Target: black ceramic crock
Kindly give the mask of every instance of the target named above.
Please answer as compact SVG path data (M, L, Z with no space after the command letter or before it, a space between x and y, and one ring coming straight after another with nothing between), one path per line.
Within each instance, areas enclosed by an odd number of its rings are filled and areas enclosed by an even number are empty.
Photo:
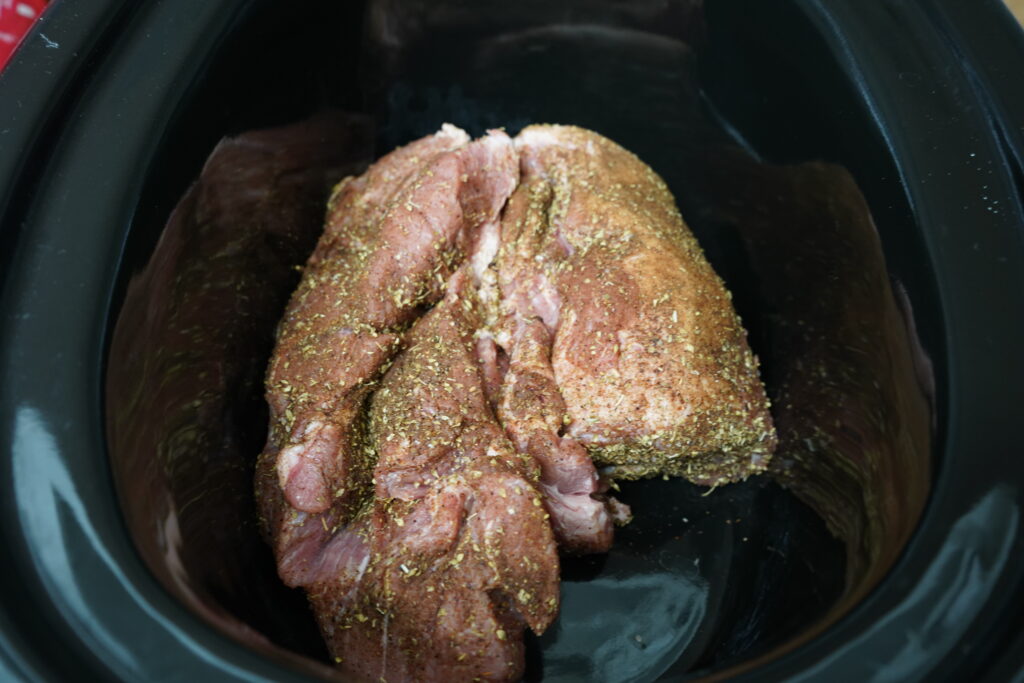
M401 24L402 2L371 3L392 13L369 18L362 3L277 4L268 0L62 1L52 5L0 78L0 537L5 553L0 579L0 677L29 680L308 680L330 675L306 630L290 640L265 624L274 612L302 602L266 593L267 605L245 607L228 595L215 596L233 616L233 631L183 602L131 535L134 521L124 515L125 481L110 458L108 376L122 361L112 339L133 279L153 260L169 215L221 137L294 122L323 107L364 109L366 90L387 90L382 103L420 113L407 120L388 119L377 110L376 151L407 141L434 110L460 112L480 125L522 125L472 108L472 95L457 89L438 102L380 81L360 84L354 73L368 73L365 26ZM762 539L793 533L819 548L805 562L776 564L770 581L781 589L749 631L721 626L751 605L730 597L731 583L718 586L716 630L695 637L700 655L660 670L663 677L733 677L739 680L1006 680L1024 675L1021 609L1024 605L1024 468L1016 459L1024 361L1017 349L1024 336L1024 97L1024 36L1000 1L706 0L707 46L699 65L706 103L736 136L773 163L826 160L848 169L871 209L888 265L934 376L934 407L928 504L885 576L817 632L785 622L785 612L815 619L838 594L834 543L807 509L754 485L725 500L747 511L775 510L796 527L750 526ZM742 534L729 531L686 550L733 563L765 555L741 550ZM729 569L729 581L753 583L758 574ZM555 111L580 123L594 113ZM714 545L726 538L730 554ZM818 592L798 591L808 581Z

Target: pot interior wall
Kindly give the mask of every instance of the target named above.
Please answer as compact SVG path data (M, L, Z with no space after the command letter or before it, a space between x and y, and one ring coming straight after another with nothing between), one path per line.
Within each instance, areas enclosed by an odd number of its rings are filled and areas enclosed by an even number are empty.
M678 480L624 483L622 497L637 513L609 555L565 560L562 611L556 627L528 642L528 678L638 680L716 669L799 642L859 600L892 564L921 511L930 478L930 370L889 273L897 275L926 319L934 303L921 246L876 138L845 148L836 145L835 131L859 124L855 92L837 92L809 102L797 96L829 68L811 31L794 20L784 45L765 46L746 19L709 0L707 27L698 1L654 2L490 3L372 1L360 3L312 3L299 14L284 3L257 2L213 57L206 78L187 90L148 180L123 259L108 363L107 420L112 463L127 523L141 555L161 582L206 620L275 657L289 651L320 662L327 659L302 595L282 587L256 525L250 478L267 429L261 379L273 344L273 329L319 229L322 203L331 184L390 149L452 121L476 135L493 126L514 131L537 120L593 127L636 153L667 179L686 218L732 292L763 366L785 441L780 461L803 462L816 443L823 466L784 470L712 493ZM793 363L796 357L815 357L833 379L817 381ZM738 133L774 162L841 161L846 166L773 166L763 163ZM887 484L870 474L881 461L898 479ZM803 315L816 340L793 330ZM801 410L833 398L832 412ZM836 285L838 276L862 279L857 286ZM920 329L927 349L939 330ZM898 502L882 486L908 491ZM880 243L868 207L879 221Z

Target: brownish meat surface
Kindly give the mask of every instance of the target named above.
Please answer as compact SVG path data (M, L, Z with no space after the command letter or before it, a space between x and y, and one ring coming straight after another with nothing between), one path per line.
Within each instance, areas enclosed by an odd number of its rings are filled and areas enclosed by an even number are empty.
M571 126L530 126L516 137L522 178L503 215L500 267L503 302L517 316L538 316L553 335L551 367L566 407L566 435L584 446L613 477L636 478L661 473L683 476L698 484L715 485L736 481L765 469L776 439L758 367L728 293L683 221L666 185L650 168L626 150L596 133Z
M287 579L297 544L319 533L306 527L322 526L318 516L341 524L359 508L373 468L373 456L354 442L357 419L381 372L399 350L403 331L414 321L419 310L436 302L482 223L495 221L519 174L509 138L500 132L470 143L464 131L447 126L438 133L386 155L361 176L344 180L330 199L326 227L281 322L266 384L271 423L268 440L257 466L257 491L264 523L284 563L280 568Z
M263 528L276 553L280 575L287 584L305 588L330 651L341 669L365 680L512 680L523 674L523 630L543 631L558 614L558 547L571 552L603 552L612 544L614 523L628 520L630 510L607 495L610 478L674 474L708 486L735 481L764 469L776 441L756 363L726 291L683 222L663 181L633 155L597 134L574 127L531 126L513 141L499 131L475 140L447 124L440 132L386 155L360 177L343 180L329 202L326 228L282 320L266 383L271 422L267 445L258 462L256 487Z
M387 374L371 403L367 439L379 455L375 470L376 494L347 529L334 538L348 537L331 571L324 571L306 587L322 630L343 668L369 680L514 680L522 674L524 626L541 633L557 614L559 565L555 542L536 487L536 465L512 447L487 404L473 337L480 324L472 292L461 273L451 280L448 296L414 325L407 339L408 347Z

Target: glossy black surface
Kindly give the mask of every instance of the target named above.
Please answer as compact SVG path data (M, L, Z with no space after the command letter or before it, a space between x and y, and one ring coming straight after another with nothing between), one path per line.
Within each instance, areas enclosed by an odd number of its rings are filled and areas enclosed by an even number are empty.
M726 117L773 161L826 158L849 168L872 206L892 273L905 284L923 344L936 362L940 459L935 491L921 525L894 571L854 611L818 638L773 661L755 661L754 678L895 679L973 676L1007 640L1021 598L1021 469L1015 458L1016 407L1022 404L1018 340L1024 338L1020 190L1012 163L1015 150L993 130L989 98L938 28L928 3L773 3L709 1L712 47L723 35L736 49L711 64L703 82ZM238 59L219 83L225 89L197 122L181 106L211 72L213 50L235 35L237 55L273 50L273 24L246 35L238 21L251 4L180 2L146 4L120 26L109 50L92 56L82 97L58 127L63 136L42 147L18 138L32 174L20 177L15 205L5 208L2 236L10 265L5 272L0 333L0 432L6 476L0 529L9 555L0 587L5 669L31 678L221 679L293 679L296 670L226 639L167 595L140 561L123 528L106 461L101 416L104 346L127 227L146 215L158 227L221 134L289 120L269 92L260 107L232 112L230 83L246 72ZM161 151L186 120L194 137L169 165ZM3 90L13 77L0 76L0 133L17 117L16 106ZM152 245L134 229L127 262L141 262ZM288 117L321 99L295 96ZM139 195L159 177L164 180L162 193ZM316 91L293 77L294 93ZM1006 19L980 4L990 22ZM32 622L14 617L28 609L37 617Z

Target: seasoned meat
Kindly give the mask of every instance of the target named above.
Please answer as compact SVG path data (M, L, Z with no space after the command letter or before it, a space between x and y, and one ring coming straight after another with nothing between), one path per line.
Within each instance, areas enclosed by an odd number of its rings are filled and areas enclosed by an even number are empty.
M575 127L529 127L513 141L498 131L471 142L464 132L447 125L438 133L387 155L362 176L341 182L330 201L326 228L281 323L266 383L272 427L258 464L256 486L262 521L286 584L305 588L328 648L343 671L366 680L513 680L523 673L523 631L542 632L558 614L558 551L603 552L612 544L614 522L626 521L630 509L608 496L609 478L677 473L712 486L763 470L776 441L755 361L725 290L680 218L669 192L652 170L609 140Z
M517 679L523 672L522 630L527 625L540 634L557 614L559 565L555 542L536 487L536 465L511 446L486 402L473 334L480 325L472 292L461 273L452 278L447 297L412 327L406 349L372 398L368 438L380 456L375 471L377 494L345 533L363 544L350 556L360 558L308 584L309 595L322 630L342 669L374 681Z
M608 483L600 480L593 464L584 447L572 438L561 434L567 413L551 367L551 335L539 318L517 320L510 342L510 361L501 394L500 419L519 450L533 456L541 469L541 485L556 536L563 547L578 552L605 552L610 548L613 536L612 521L617 515L626 516L629 511L623 506L612 507L603 495Z
M422 309L441 298L446 283L484 223L494 222L517 181L518 170L511 142L502 132L471 142L463 131L447 125L440 132L386 155L362 176L344 180L331 197L325 231L284 314L267 378L267 398L271 413L269 438L257 466L257 487L265 529L277 548L279 558L306 557L291 546L320 536L321 514L337 524L347 519L359 506L373 464L353 442L357 417L376 379L400 348L402 333ZM279 568L286 576L292 569L287 562Z
M515 138L523 176L503 216L500 274L503 301L517 314L538 316L553 336L551 366L566 407L566 435L582 444L615 477L636 478L660 473L683 476L699 484L716 485L741 479L765 469L776 439L757 365L729 295L685 225L664 182L635 156L597 133L570 126L529 126Z

